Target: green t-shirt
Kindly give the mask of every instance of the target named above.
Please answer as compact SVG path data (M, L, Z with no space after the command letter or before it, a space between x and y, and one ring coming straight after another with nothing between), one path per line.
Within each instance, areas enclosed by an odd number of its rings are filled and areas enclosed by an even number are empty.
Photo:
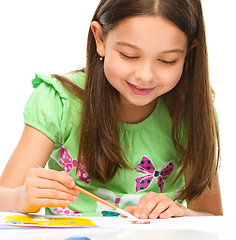
M48 168L60 171L64 170L72 176L77 185L97 195L121 208L128 206L135 206L144 195L150 191L166 194L170 198L178 202L180 195L180 191L184 185L184 176L181 176L174 185L173 182L178 174L180 169L177 159L177 152L172 141L171 132L172 120L169 115L168 109L162 97L160 97L156 107L150 116L143 121L137 124L128 124L124 123L120 124L120 140L122 148L128 153L127 159L134 170L121 169L111 181L105 184L100 183L92 179L87 175L86 170L83 166L83 160L77 174L76 169L78 152L79 130L81 104L81 100L64 87L60 82L50 76L42 76L36 73L36 77L32 80L33 86L36 89L27 102L24 111L24 123L29 125L39 130L55 142L55 147L48 161ZM108 207L80 193L77 202L72 202L68 208L47 208L45 214L87 216L117 216L118 214ZM69 75L68 78L78 85L83 88L85 79L84 73L79 72Z

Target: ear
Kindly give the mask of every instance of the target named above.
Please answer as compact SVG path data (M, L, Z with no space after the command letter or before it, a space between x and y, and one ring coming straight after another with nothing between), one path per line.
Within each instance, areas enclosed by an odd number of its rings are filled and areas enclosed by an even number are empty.
M194 39L191 47L192 48L196 47L198 43L197 39Z
M96 21L93 21L91 24L91 29L92 31L96 42L97 52L101 57L104 57L105 55L105 42L103 34L102 26Z
M188 47L188 48L187 52L186 57L190 51L198 45L198 43L197 39L194 39L191 45L189 46Z

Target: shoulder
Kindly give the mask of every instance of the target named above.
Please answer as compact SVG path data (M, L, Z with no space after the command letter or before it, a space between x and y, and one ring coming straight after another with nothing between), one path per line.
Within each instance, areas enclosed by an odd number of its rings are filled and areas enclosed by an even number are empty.
M50 75L42 75L38 73L36 73L34 79L33 77L32 82L33 88L37 88L42 84L44 84L48 86L48 87L52 87L57 91L61 93L62 92L67 92L65 86L62 84L55 78L54 78ZM84 89L85 81L85 76L84 72L80 71L74 71L64 76L67 78L75 84L81 88Z
M81 88L84 89L85 83L85 73L81 70L76 70L78 71L74 71L67 74L65 76L74 83Z
M50 75L42 75L36 72L35 77L32 81L33 88L35 88L35 90L32 96L37 95L39 99L44 99L47 105L47 101L52 101L56 104L61 104L68 108L75 110L81 102L81 100L70 90L58 80ZM83 72L79 71L80 72L72 72L64 77L67 78L82 89L84 89L85 81L85 76Z
M73 125L74 117L78 117L78 110L81 105L80 99L69 90L61 83L56 79L49 75L43 75L36 73L32 83L35 90L30 97L27 102L25 106L24 113L24 123L29 125L37 129L42 132L50 138L55 142L64 142L70 132ZM84 74L79 72L80 73L74 73L69 75L68 78L76 84L82 87L84 86Z

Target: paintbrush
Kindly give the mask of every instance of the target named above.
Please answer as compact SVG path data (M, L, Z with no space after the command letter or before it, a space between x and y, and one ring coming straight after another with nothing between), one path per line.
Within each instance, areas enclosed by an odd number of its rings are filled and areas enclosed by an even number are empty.
M75 185L74 188L75 189L92 198L96 200L97 201L101 202L101 203L110 207L115 210L119 213L124 215L125 216L134 220L138 220L139 222L139 219L135 217L131 214L127 212L126 211L119 208L107 201L95 195L84 189L80 187ZM37 168L41 168L43 167L37 166Z
M74 188L75 189L92 198L96 200L97 201L101 202L101 203L110 207L115 210L119 213L124 215L125 216L134 220L138 220L139 222L139 219L133 216L133 215L122 209L121 209L107 201L95 195L84 189L80 187L75 185Z

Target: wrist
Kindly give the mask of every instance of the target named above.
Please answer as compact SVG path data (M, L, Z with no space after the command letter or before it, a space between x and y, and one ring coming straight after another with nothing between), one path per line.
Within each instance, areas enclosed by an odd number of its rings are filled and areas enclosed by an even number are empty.
M27 212L24 207L22 203L22 190L23 186L19 187L14 189L12 189L11 194L11 212L27 213Z
M0 211L7 212L26 212L22 209L21 204L21 190L22 189L18 188L0 187Z
M184 212L184 216L213 216L213 214L207 212L203 212L192 210L188 208L181 206Z

